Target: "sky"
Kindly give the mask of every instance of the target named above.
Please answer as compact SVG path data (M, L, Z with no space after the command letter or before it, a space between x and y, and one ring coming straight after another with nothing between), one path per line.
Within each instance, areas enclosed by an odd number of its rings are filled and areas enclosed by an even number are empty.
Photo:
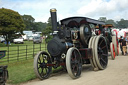
M18 12L19 14L24 15L31 15L35 20L35 22L47 22L47 21L50 16L50 9L52 8L56 8L57 12L57 21L58 21L65 18L69 17L76 16L88 17L94 19L99 19L99 17L107 17L107 19L112 19L116 21L118 21L123 18L128 20L128 0L0 0L0 8L4 8L11 9Z

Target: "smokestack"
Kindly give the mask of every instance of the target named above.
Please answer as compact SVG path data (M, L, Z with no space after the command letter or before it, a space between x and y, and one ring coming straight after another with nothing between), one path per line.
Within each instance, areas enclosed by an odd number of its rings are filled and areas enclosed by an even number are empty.
M53 35L56 35L58 31L57 30L57 20L56 11L58 11L54 8L52 9L50 9L51 16L51 20L52 24Z

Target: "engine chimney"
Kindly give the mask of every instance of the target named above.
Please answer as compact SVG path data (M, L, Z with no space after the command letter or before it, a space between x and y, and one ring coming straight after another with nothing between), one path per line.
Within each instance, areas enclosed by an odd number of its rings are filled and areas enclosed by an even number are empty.
M56 11L58 11L54 8L52 9L50 9L51 16L52 28L54 37L56 34L57 36L57 31L58 33L57 28L57 20Z

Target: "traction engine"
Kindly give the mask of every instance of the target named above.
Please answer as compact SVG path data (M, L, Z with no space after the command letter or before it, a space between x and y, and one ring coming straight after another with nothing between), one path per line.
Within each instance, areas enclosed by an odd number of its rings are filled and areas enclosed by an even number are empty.
M93 33L92 24L94 27L97 26L97 25L102 28L102 25L105 25L105 23L97 20L92 19L85 17L72 17L66 18L60 21L61 22L60 27L61 28L57 29L57 22L56 9L50 9L51 15L52 26L53 32L53 38L52 40L48 42L47 48L48 52L42 51L38 52L36 56L34 58L34 70L38 78L43 79L45 79L49 77L52 71L52 68L55 68L54 69L60 66L64 67L67 71L70 77L74 79L80 77L82 69L82 65L87 64L91 64L94 70L103 70L107 67L108 61L108 49L107 42L103 34L98 35L94 35Z

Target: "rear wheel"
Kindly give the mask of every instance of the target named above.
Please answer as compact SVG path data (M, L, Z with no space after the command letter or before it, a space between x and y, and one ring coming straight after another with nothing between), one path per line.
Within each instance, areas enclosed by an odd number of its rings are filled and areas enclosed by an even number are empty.
M82 61L80 53L78 49L74 47L70 48L69 48L68 52L67 50L66 59L66 66L69 76L74 79L80 77L82 68Z
M106 39L102 36L98 36L96 39L95 44L95 49L94 47L95 51L94 54L95 52L95 56L96 62L100 70L101 69L102 70L106 68L108 63L108 51Z
M37 54L34 59L34 69L36 76L40 79L45 79L49 77L52 70L52 66L49 65L52 64L51 58L50 57L48 53L46 52L41 51L38 53Z

